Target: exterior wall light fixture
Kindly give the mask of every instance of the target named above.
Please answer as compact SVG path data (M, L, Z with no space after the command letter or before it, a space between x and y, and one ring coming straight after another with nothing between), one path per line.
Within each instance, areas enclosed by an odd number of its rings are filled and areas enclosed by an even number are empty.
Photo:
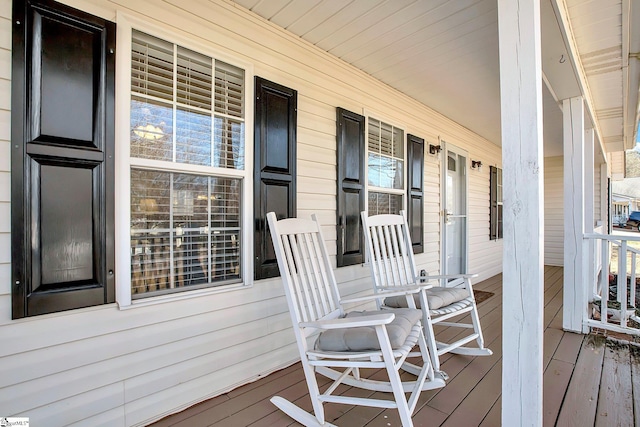
M478 160L472 160L471 163L471 168L474 169L480 170L482 166L482 162Z
M432 154L438 154L441 150L441 145L437 145L429 144L429 153Z

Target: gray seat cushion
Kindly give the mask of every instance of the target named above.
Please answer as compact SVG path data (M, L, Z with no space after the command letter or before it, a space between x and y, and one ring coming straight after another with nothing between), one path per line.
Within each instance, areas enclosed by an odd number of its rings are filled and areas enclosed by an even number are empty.
M457 288L453 287L449 288L443 287L435 287L426 291L428 304L430 310L436 310L464 299L469 296L468 290L464 288ZM384 304L389 307L408 307L407 301L405 296L396 296L392 297L389 297L384 300ZM419 293L414 294L414 299L417 308L421 308Z
M375 327L370 326L352 328L329 330L322 332L319 336L316 342L316 349L324 351L357 351L380 350L379 342L375 331ZM395 319L390 323L386 325L389 338L393 349L401 347L405 342L413 326L421 319L422 315L420 310L405 308L385 310L384 313L391 312L395 314ZM349 312L345 317L350 317L348 318L376 315L381 313L379 311Z

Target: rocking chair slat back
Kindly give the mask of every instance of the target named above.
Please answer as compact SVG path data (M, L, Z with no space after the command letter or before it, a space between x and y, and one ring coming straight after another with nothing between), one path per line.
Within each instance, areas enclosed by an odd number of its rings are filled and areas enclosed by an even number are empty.
M416 280L416 270L411 251L410 239L402 225L402 220L396 215L379 215L368 218L371 220L365 228L365 232L371 235L366 240L371 243L368 248L375 284L377 288L414 285Z
M337 317L341 314L335 280L331 266L327 264L328 256L325 247L321 242L322 236L320 228L315 220L296 219L288 219L276 223L275 214L273 219L270 223L270 227L277 227L282 243L283 252L281 257L286 271L281 271L281 275L287 275L289 280L285 280L287 297L291 299L295 308L296 323L314 321L328 317ZM280 248L276 247L276 251L280 251Z

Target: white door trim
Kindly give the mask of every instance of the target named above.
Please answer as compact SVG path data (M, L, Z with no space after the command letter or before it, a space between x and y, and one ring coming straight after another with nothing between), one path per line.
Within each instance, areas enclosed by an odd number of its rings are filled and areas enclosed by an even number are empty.
M467 151L453 144L451 144L440 138L440 144L443 148L441 162L440 192L441 196L440 205L440 232L441 236L440 243L440 274L449 274L447 263L447 247L448 249L445 216L447 192L447 187L446 183L448 167L448 152L451 151L465 158L463 167L464 175L464 193L465 216L466 217L464 235L464 246L465 254L463 264L464 273L468 273L469 257L469 214L468 191L469 187L468 176L469 155Z

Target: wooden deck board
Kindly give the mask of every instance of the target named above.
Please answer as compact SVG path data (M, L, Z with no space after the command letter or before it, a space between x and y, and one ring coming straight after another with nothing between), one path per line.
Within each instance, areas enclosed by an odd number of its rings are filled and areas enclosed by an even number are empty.
M544 327L548 328L562 308L562 293L563 279L562 274L558 274L555 271L554 274L550 274L545 280L545 291L544 314Z
M555 359L571 363L575 365L585 336L580 334L564 332L560 343L553 357Z
M271 394L258 401L251 401L251 396L245 396L244 404L246 407L233 413L233 415L210 424L212 426L225 426L232 425L245 426L252 425L261 419L266 415L270 415L273 413L280 413L274 405L270 402ZM303 380L278 393L278 395L285 398L310 411L311 409L311 403L308 397L306 382ZM201 424L192 424L196 426Z
M562 331L562 302L563 270L559 267L545 267L544 325L545 324L543 357L544 375L544 426L640 425L633 417L640 412L640 357L638 351L614 347L606 349L603 338L575 334ZM414 426L435 426L496 427L501 423L502 276L498 275L485 281L474 284L474 289L487 291L495 294L477 306L487 345L495 354L487 357L472 357L449 354L441 356L441 366L450 376L447 386L441 389L422 392L413 417ZM154 427L182 426L199 427L285 427L300 426L268 401L274 395L280 395L311 412L311 403L299 363L213 399L208 400L153 424ZM399 418L396 411L333 404L325 405L326 420L341 427L386 427L399 425ZM340 386L337 392L364 397L388 395ZM438 338L452 339L466 332L455 328L438 328ZM380 380L387 375L381 370L366 373ZM322 389L327 387L328 379L317 377Z
M632 393L630 356L628 347L624 346L617 346L613 347L608 344L605 348L604 359L595 424L596 427L613 426L630 426L634 425L633 416L633 404L631 399Z
M562 340L564 334L562 330L548 328L544 331L543 340L543 367L545 370L551 361L559 346Z
M597 346L590 340L586 339L583 342L578 360L559 415L557 425L561 426L565 425L586 426L593 426L595 421L596 406L597 404L602 367L602 363L604 358L604 345Z
M226 394L228 397L233 398L250 391L256 388L263 387L263 383L264 384L275 381L279 381L282 376L289 374L293 372L299 372L295 365L291 365L291 366L281 369L272 373L267 376L265 376L258 381L251 382L243 386L230 391Z
M491 349L495 352L494 347L497 343L501 343L501 323L502 313L499 311L495 311L486 316L481 317L485 346ZM450 353L442 356L441 359L441 369L445 371L450 377L451 380L470 363L473 359L473 357L456 355Z
M227 394L223 394L190 407L186 410L180 412L166 417L152 425L155 427L163 427L176 426L181 422L190 419L198 414L229 400L229 396Z
M543 376L543 426L553 427L556 423L568 385L570 381L574 368L573 364L555 359L552 359L549 364Z
M443 412L451 414L494 365L499 361L502 355L502 341L498 338L492 342L492 349L494 354L490 356L478 357L474 358L465 369L453 378L448 381L446 386L428 403L428 405Z
M489 412L482 421L479 425L479 427L495 427L501 425L501 412L502 406L501 395L494 404Z
M640 348L636 347L630 347L631 376L633 392L633 404L635 420L635 427L640 427Z
M451 415L442 425L448 427L466 427L480 424L491 409L500 396L501 392L501 373L502 367L500 363L496 363L492 367L465 398Z
M198 413L173 425L177 427L184 427L202 425L212 425L223 420L232 419L248 411L253 412L253 405L261 405L264 415L274 411L274 406L268 401L274 394L278 394L283 391L288 391L292 390L292 386L298 385L299 396L307 396L306 383L301 369L292 369L286 374L278 378L277 382L272 381L261 387L249 387L248 391L236 394L236 397L228 400ZM240 423L234 425L249 425ZM289 398L294 398L290 394Z
M350 425L349 423L358 421L347 421L350 420L372 420L384 411L380 408L368 408L360 406L351 406L335 404L330 404L325 407L325 411L326 419L332 422L338 420L345 425ZM390 395L385 393L379 393L361 389L342 386L340 386L335 394L347 394L350 396L368 398L387 399L391 399ZM384 369L380 369L372 373L362 372L363 376L371 379L384 381L388 379L388 375ZM352 424L356 426L361 424Z
M544 283L545 289L545 293L543 299L543 305L545 306L555 298L557 298L559 293L562 291L563 279L563 273L562 269L555 267L557 268L547 268L545 271Z
M501 282L495 283L491 278L488 284L482 282L474 286L474 289L492 292L495 294L478 305L478 312L482 326L484 342L486 347L491 348L489 344L492 340L501 335L501 323L502 309L502 291ZM443 340L454 341L469 333L468 330L453 327L445 328L438 326L435 328L438 339ZM447 361L451 358L455 358L453 353L446 353L439 358L443 369L450 375L449 371L444 367ZM470 315L460 317L459 321L470 322ZM475 341L469 345L475 345ZM491 334L492 330L496 335Z
M424 406L420 410L415 412L413 417L414 427L425 426L423 427L437 426L441 425L448 416L448 414L441 412L434 408L428 406ZM401 425L397 411L386 410L382 415L378 417L369 424L367 424L367 427L382 427L397 426ZM345 427L348 424L344 424Z
M287 415L281 411L277 410L270 414L263 417L254 423L250 424L251 427L266 427L279 426L284 427L295 426L297 427L302 425L294 421ZM225 425L230 426L230 423Z

